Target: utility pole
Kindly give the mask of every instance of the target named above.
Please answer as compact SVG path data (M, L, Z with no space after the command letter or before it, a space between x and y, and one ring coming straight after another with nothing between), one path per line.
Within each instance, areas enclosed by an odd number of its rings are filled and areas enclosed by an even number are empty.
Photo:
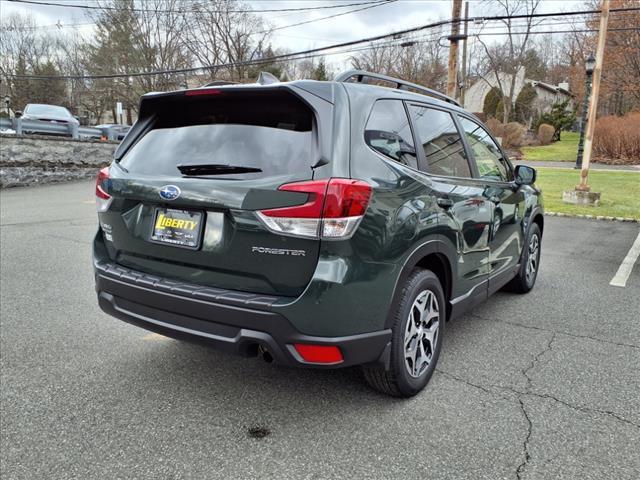
M467 52L468 34L469 2L465 1L464 29L463 42L463 51L462 58L463 56L462 73L462 84L460 96L460 103L464 108L465 99L465 95L467 87Z
M461 9L462 5L462 0L453 0L452 21L450 40L450 46L448 66L447 95L451 97L456 97L457 79L458 47Z
M599 34L597 47L595 68L593 74L593 80L591 98L587 123L587 129L581 173L580 183L575 189L584 192L589 192L588 178L589 168L592 155L592 146L595 127L598 101L600 83L602 70L608 23L610 0L602 0L600 19Z

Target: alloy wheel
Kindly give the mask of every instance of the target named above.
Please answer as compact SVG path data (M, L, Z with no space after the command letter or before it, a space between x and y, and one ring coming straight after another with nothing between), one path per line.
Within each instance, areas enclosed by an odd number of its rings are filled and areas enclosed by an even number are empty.
M526 275L526 280L528 285L531 285L536 274L538 268L539 254L539 240L538 235L534 234L531 238L529 243L525 275Z
M423 290L416 298L410 310L404 337L404 363L409 374L415 378L419 377L428 367L433 357L438 340L440 320L439 305L436 295L431 290Z

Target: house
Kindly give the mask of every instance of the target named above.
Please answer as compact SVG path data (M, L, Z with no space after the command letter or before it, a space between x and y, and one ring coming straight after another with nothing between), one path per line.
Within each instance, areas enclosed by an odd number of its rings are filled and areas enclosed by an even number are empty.
M573 107L573 99L574 95L570 92L568 83L564 82L554 85L539 81L525 78L525 71L522 66L516 75L514 90L514 101L525 85L530 85L535 88L536 96L532 104L531 109L533 116L537 116L541 113L550 111L553 104L569 100L570 107ZM507 90L512 78L510 74L500 72L497 76L495 74L479 79L469 87L465 93L464 108L472 112L483 112L484 102L487 95L492 88L496 87L500 84Z

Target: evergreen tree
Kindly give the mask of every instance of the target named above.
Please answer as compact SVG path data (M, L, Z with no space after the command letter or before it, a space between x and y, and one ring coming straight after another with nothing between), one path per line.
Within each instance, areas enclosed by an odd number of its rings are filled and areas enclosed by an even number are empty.
M487 118L492 117L497 118L502 115L502 106L500 102L502 101L502 95L500 89L497 87L492 87L485 97L483 105L483 112ZM497 108L500 107L500 110Z
M533 103L537 96L535 88L530 84L526 84L517 96L515 104L515 120L524 124L528 124L533 115Z
M311 75L311 79L315 80L324 81L329 80L326 68L325 58L321 57L317 66L313 70Z

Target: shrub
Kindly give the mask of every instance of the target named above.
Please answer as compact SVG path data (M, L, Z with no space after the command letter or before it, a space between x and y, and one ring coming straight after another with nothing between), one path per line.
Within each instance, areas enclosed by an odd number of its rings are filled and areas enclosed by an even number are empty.
M472 112L476 117L484 123L486 123L488 117L483 113L485 112Z
M596 122L593 144L593 156L603 163L612 164L633 164L640 163L640 112L632 112L622 117L610 116L600 118Z
M555 103L552 107L550 112L543 113L538 120L538 126L544 123L554 126L554 132L553 141L559 141L561 138L561 130L567 130L572 127L576 120L575 113L569 109L569 100L565 100L567 101Z
M496 114L498 105L502 98L502 94L500 89L496 87L492 87L489 91L485 97L483 104L483 113L488 117L502 116L502 110Z
M552 125L543 123L538 126L538 140L541 145L546 145L550 144L553 140L555 131L555 127Z
M496 137L504 137L504 125L500 121L495 118L491 117L486 120L486 125L490 132Z
M504 126L503 145L507 148L514 148L522 146L524 140L524 136L526 129L523 125L517 122L510 122Z

